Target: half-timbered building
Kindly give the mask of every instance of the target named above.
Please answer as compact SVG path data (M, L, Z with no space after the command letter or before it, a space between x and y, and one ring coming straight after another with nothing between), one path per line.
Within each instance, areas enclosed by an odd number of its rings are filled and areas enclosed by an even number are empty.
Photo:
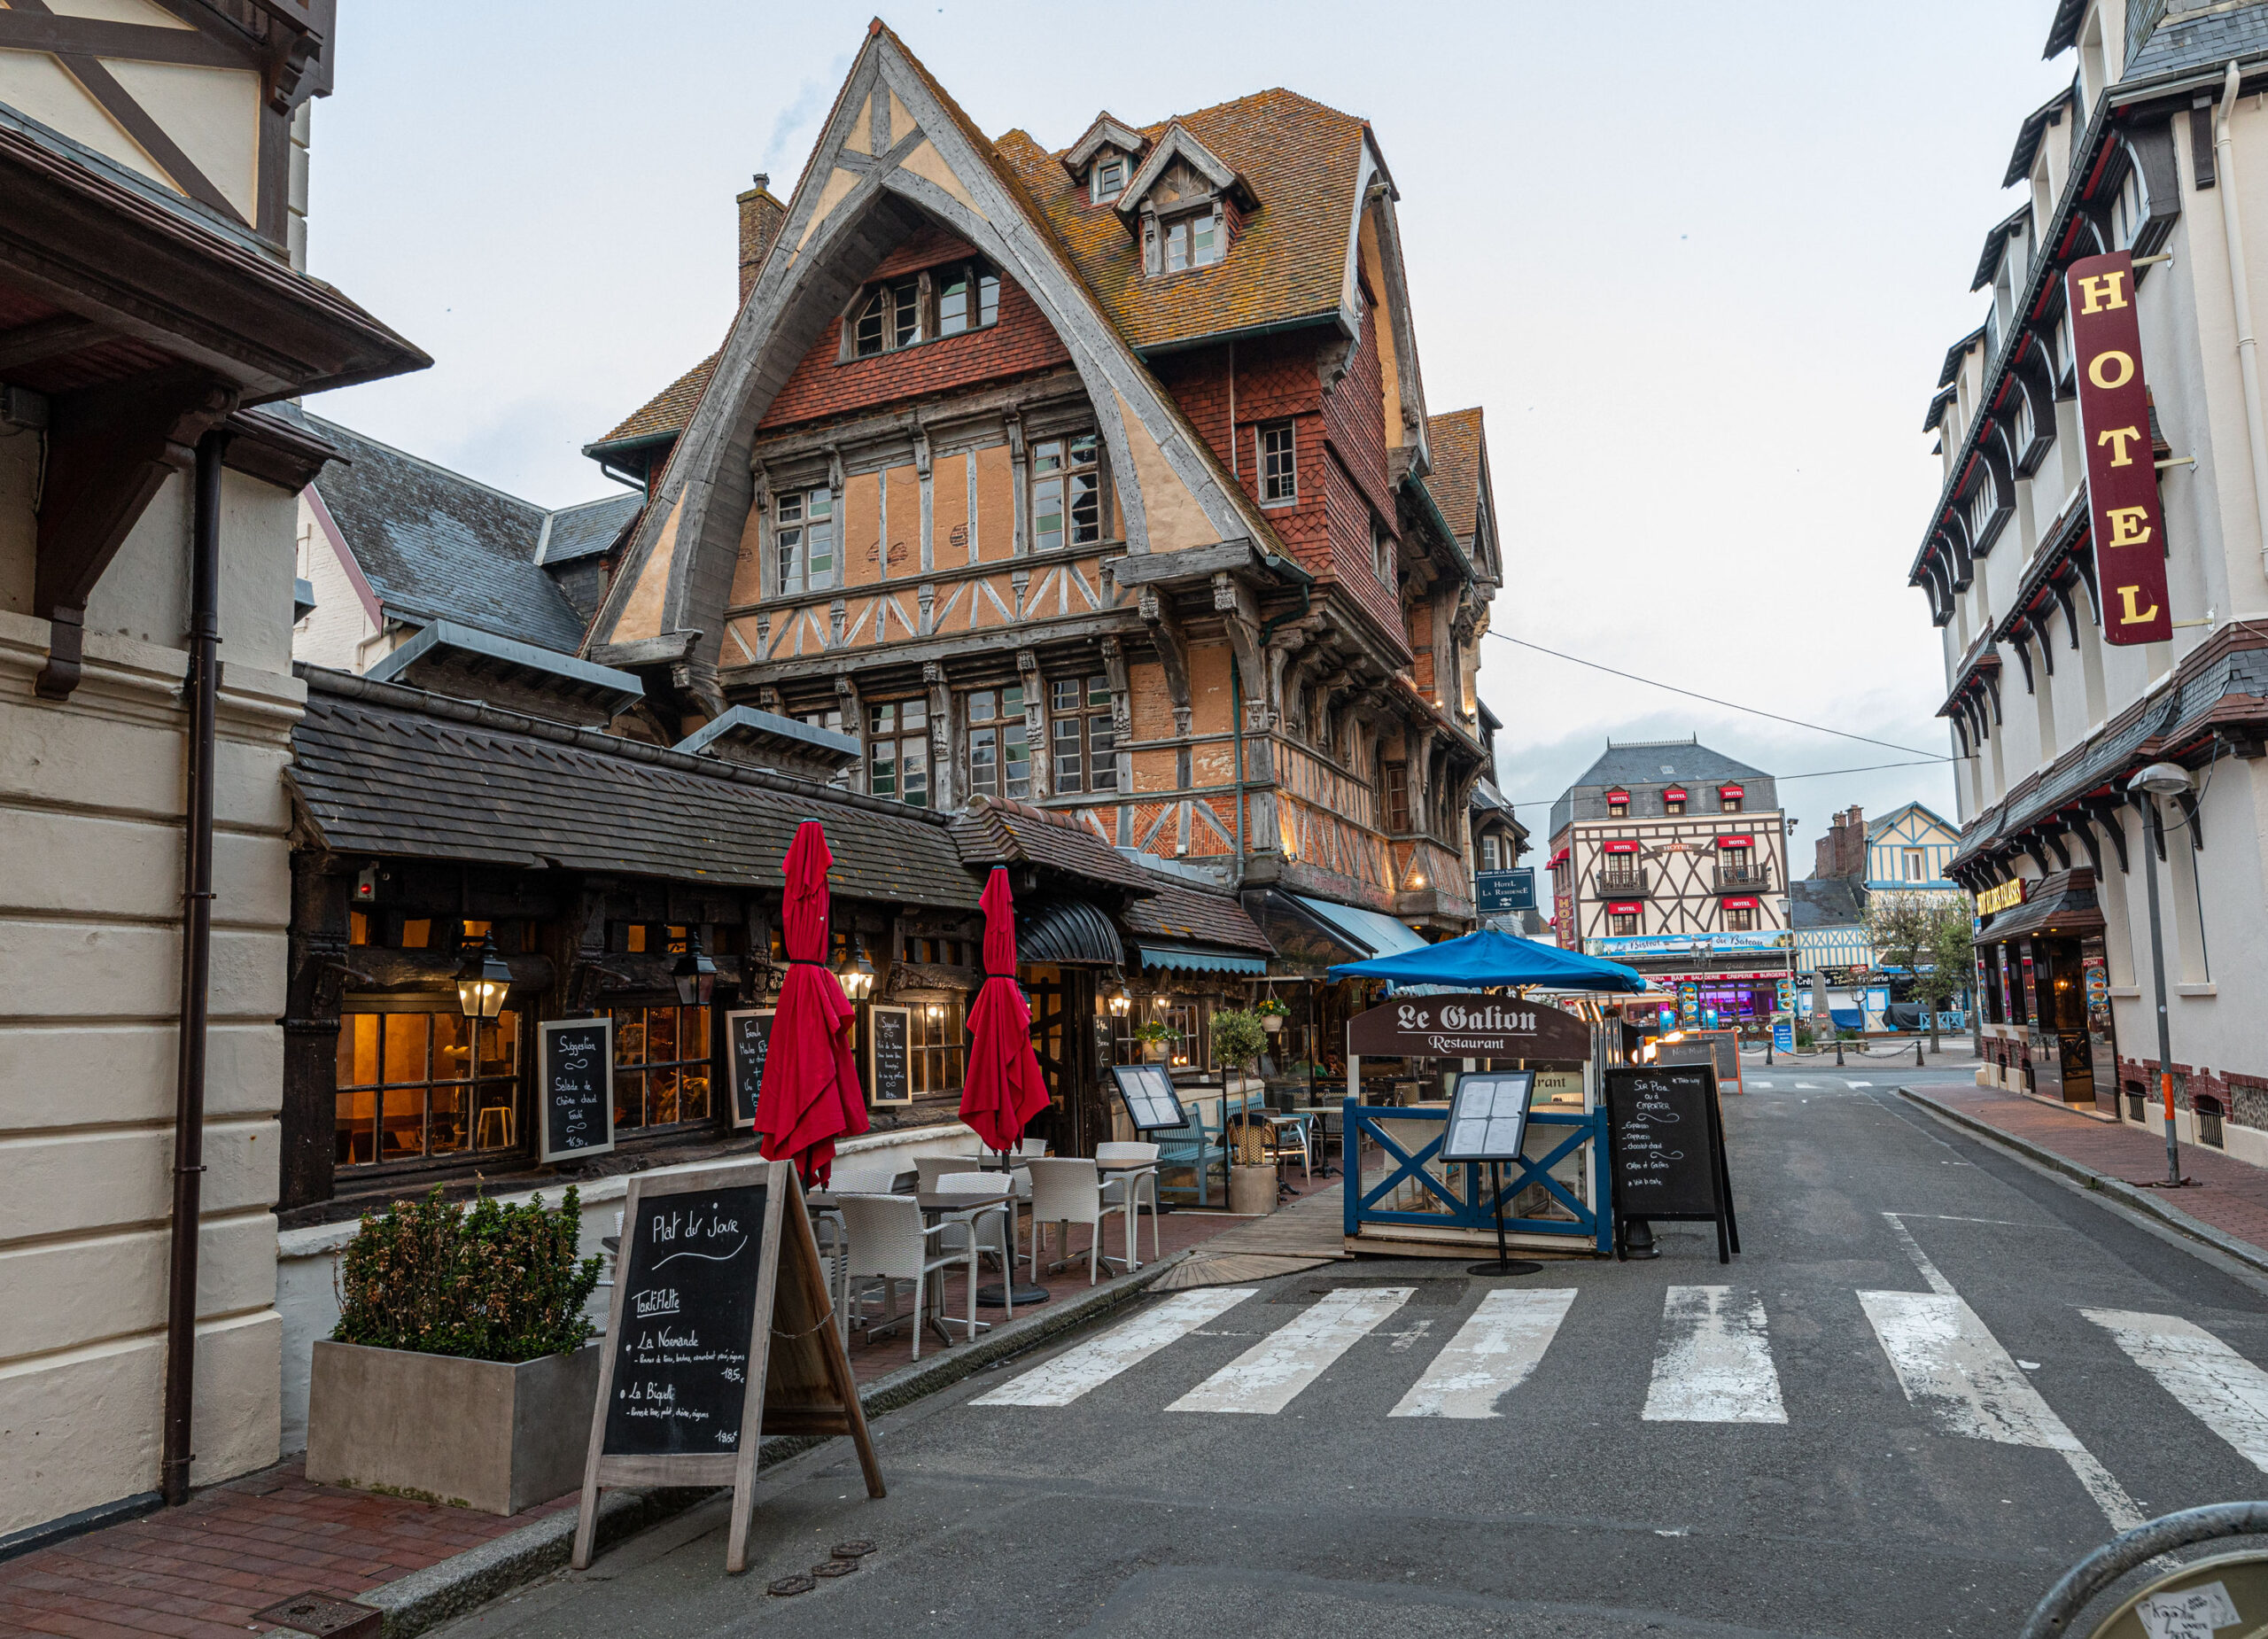
M865 39L806 170L783 202L760 179L742 199L742 307L720 350L590 448L595 459L646 482L650 500L595 617L586 655L643 679L649 733L677 738L740 703L772 710L858 740L857 790L910 805L957 811L983 797L1071 815L1101 843L1201 871L1268 917L1312 897L1441 932L1471 925L1467 799L1487 765L1475 687L1479 639L1503 571L1479 409L1428 415L1398 230L1399 196L1377 136L1363 120L1283 89L1139 126L1103 113L1069 145L1051 150L1022 130L986 137L887 27Z

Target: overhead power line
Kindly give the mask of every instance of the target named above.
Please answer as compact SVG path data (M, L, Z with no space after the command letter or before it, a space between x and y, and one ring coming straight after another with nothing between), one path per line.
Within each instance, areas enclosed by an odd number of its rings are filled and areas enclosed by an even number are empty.
M1916 761L1906 761L1842 769L1769 776L1778 782L1797 780L1837 776L1911 766L1933 765L1948 759L1925 758ZM1525 800L1511 804L1513 808L1553 805L1558 798Z
M1954 762L1957 758L1870 737L1728 701L1559 651L1506 633L1492 632L1487 635L1552 656L1651 687L1683 695L1734 711L1760 717L1806 729L1900 751L1933 762Z

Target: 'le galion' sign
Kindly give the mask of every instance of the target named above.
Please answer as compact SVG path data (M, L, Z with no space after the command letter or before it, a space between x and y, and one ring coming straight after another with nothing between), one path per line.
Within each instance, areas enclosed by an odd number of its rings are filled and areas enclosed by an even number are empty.
M2085 459L2098 598L2107 641L2117 646L2170 641L2172 629L2165 563L2165 545L2134 299L2134 269L2128 252L2080 259L2068 269L2067 294L2077 364L2078 418Z

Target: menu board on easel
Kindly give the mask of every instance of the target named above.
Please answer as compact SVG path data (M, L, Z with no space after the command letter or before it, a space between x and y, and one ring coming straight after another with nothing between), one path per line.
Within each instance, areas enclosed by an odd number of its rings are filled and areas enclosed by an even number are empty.
M1604 1100L1610 1121L1609 1167L1614 1214L1619 1219L1712 1221L1717 1227L1720 1263L1740 1250L1713 1068L1706 1064L1685 1066L1658 1065L1608 1068Z
M869 1101L875 1105L910 1105L913 1099L911 1083L911 1008L904 1006L875 1005L866 1008L867 1084Z
M764 1434L850 1435L873 1497L885 1492L793 1164L785 1161L736 1163L684 1173L634 1176L629 1182L571 1563L586 1569L594 1550L599 1492L608 1487L729 1486L733 1491L726 1570L744 1570L758 1449Z
M768 1038L776 1009L727 1011L725 1015L726 1042L733 1126L743 1129L753 1127L768 1045Z
M614 1148L613 1049L611 1017L548 1021L538 1025L538 1127L540 1160L547 1162L604 1154Z

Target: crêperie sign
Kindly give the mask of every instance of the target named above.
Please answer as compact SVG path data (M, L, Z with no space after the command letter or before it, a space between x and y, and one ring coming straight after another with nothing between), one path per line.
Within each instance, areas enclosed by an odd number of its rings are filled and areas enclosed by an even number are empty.
M612 1076L612 1018L548 1021L539 1025L539 1118L540 1159L546 1162L604 1154L614 1148Z
M1542 1004L1507 997L1475 993L1394 998L1351 1019L1348 1023L1348 1051L1360 1056L1426 1057L1584 1061L1590 1056L1590 1027L1577 1016Z
M1620 1220L1708 1220L1717 1223L1720 1263L1739 1248L1713 1072L1708 1065L1657 1066L1608 1068L1604 1080L1610 1134L1610 1176L1615 1215Z

